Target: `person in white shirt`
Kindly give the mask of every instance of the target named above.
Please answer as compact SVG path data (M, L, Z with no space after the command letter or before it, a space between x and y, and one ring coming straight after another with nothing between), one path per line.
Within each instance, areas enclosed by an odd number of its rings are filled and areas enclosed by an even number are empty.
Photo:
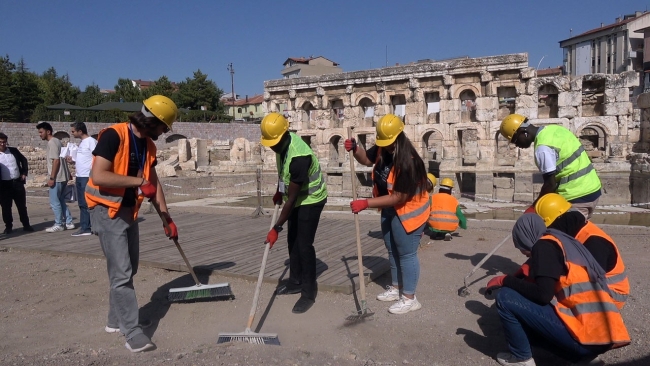
M76 165L75 184L77 192L78 204L80 211L80 229L71 235L72 237L92 235L90 216L85 197L85 190L88 182L93 160L93 151L97 144L97 140L88 135L87 128L84 122L75 122L70 125L71 129L71 134L76 138L82 139L74 155L66 157L67 162Z
M8 136L0 131L0 205L2 209L2 216L5 226L4 235L12 234L13 226L12 204L15 202L24 231L31 232L35 230L30 226L26 205L26 192L24 186L28 172L28 162L24 155L16 148L7 146L8 142Z

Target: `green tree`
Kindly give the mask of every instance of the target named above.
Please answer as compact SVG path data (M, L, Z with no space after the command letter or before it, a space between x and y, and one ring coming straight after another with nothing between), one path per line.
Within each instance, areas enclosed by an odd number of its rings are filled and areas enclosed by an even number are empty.
M72 85L67 74L59 77L56 70L53 66L46 70L40 78L41 96L45 105L50 105L62 103L75 103L80 92L79 88Z
M218 87L214 81L207 79L207 75L198 70L194 74L192 79L188 78L178 85L178 91L173 98L180 108L186 108L192 110L201 110L203 106L209 111L221 113L223 110L223 105L219 103L219 99L223 95L223 91Z
M14 95L11 90L12 82L12 74L15 69L15 65L10 62L9 55L4 56L6 57L0 57L0 120L4 121L6 120L10 121L14 120L13 110L14 100Z
M174 86L169 80L166 76L161 76L158 80L154 82L152 86L147 89L143 91L143 95L144 99L148 98L154 95L162 95L166 96L170 98L172 97L175 90Z
M143 100L142 93L138 87L133 85L131 79L119 78L117 83L115 86L115 93L111 95L111 101L132 102L140 102Z
M13 113L17 121L22 122L29 122L37 106L43 102L40 96L38 80L38 76L28 71L23 58L21 58L13 75L13 82L11 86L11 91L14 96Z
M79 94L77 100L76 105L83 107L89 107L97 105L102 103L105 101L105 97L101 93L99 86L93 83L93 84L86 86L85 90Z

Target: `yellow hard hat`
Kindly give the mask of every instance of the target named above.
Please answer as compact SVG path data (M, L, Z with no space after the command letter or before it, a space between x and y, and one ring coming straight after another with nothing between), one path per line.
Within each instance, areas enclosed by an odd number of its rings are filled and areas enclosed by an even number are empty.
M143 114L147 115L149 114L157 118L167 126L172 131L172 125L176 120L178 116L178 109L175 103L169 98L163 95L154 95L143 101L144 108L142 110Z
M501 135L505 137L510 143L514 135L517 130L521 127L525 127L528 125L522 125L528 120L525 116L518 114L510 114L504 118L500 126L500 131Z
M549 193L539 198L535 205L535 211L544 221L547 227L553 223L557 217L568 211L571 207L571 204L562 196L556 193Z
M436 186L437 180L437 178L431 173L427 173L427 177L429 181L430 181L432 185L432 189Z
M274 112L265 116L261 122L260 127L262 136L261 139L261 144L267 147L272 147L279 143L280 140L289 127L289 123L285 117L278 113Z
M376 145L382 147L388 146L394 142L398 135L402 132L404 128L404 124L401 119L397 116L393 114L387 114L380 118L376 126Z
M452 179L450 178L443 178L440 184L441 186L445 186L451 188L455 187L454 186L454 183Z

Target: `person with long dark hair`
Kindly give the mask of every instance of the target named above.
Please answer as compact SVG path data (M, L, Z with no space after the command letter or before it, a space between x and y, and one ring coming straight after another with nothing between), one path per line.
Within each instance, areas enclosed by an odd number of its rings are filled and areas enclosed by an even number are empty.
M421 305L415 295L420 269L417 253L421 236L429 215L429 196L427 190L427 178L424 163L404 132L404 124L398 116L389 113L378 120L376 128L376 145L366 151L357 144L354 138L345 140L346 151L352 151L356 161L368 167L372 166L373 198L353 200L350 204L353 214L369 208L381 208L381 228L383 237L389 256L392 284L376 298L381 301L398 301L387 310L394 314L403 314L420 309Z

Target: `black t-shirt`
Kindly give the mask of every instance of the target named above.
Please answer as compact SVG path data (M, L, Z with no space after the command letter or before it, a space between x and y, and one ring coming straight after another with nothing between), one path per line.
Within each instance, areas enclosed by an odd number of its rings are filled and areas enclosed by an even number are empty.
M379 196L383 196L388 195L387 184L387 180L391 169L393 165L393 155L389 153L384 149L382 149L381 152L382 153L380 161L376 163L373 167L374 173L374 183L377 187ZM366 155L369 160L375 163L377 159L377 152L379 147L375 145L366 151Z
M112 128L108 128L101 135L93 152L93 155L101 157L113 162L115 157L122 142L116 130ZM146 153L147 142L147 138L139 138L131 134L132 143L134 138L138 149L134 148L134 143L129 144L129 156L130 156L127 175L136 177L142 160ZM122 207L131 207L135 206L137 193L137 188L126 188L122 203ZM151 167L152 168L155 166L157 161L155 160Z

